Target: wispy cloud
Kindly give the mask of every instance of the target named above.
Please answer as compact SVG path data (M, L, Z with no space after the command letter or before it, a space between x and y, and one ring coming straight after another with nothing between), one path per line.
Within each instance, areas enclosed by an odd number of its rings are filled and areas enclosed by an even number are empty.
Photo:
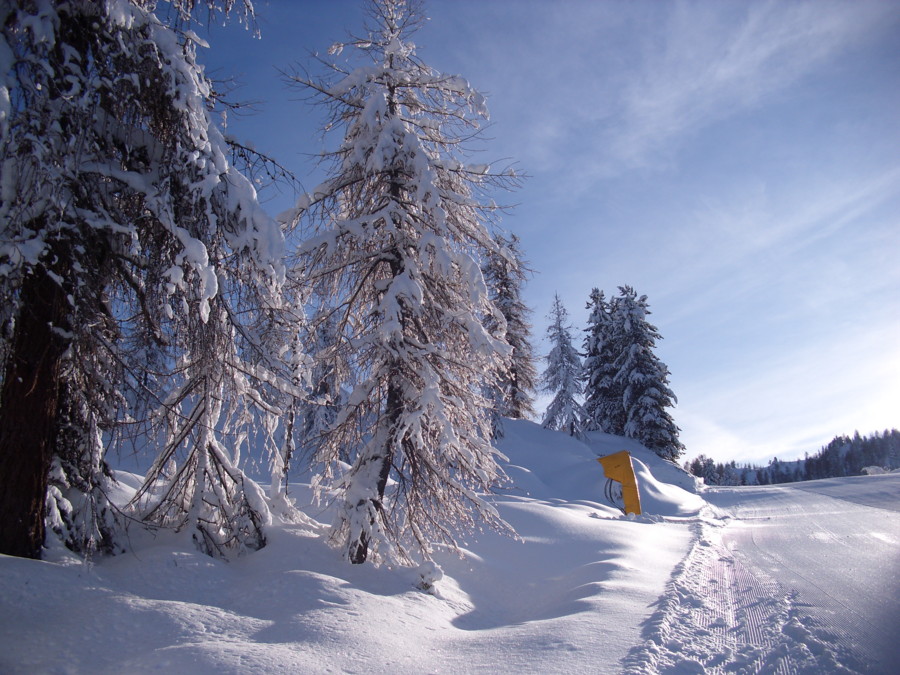
M679 166L679 152L704 129L790 95L796 85L827 67L834 68L852 48L900 25L900 4L879 1L753 2L721 0L678 2L619 2L496 0L472 3L434 3L435 25L443 26L466 48L453 50L455 60L441 66L464 72L477 87L486 89L497 126L493 150L516 157L531 174L548 179L548 192L583 198L594 191L598 182L638 168Z
M617 118L607 136L613 156L624 168L645 165L656 160L670 146L700 128L765 102L887 23L897 21L897 8L889 3L863 2L795 2L711 3L684 2L668 5L672 10L648 34L641 47L641 58L622 93Z
M760 273L763 267L783 264L799 276L815 272L807 264L825 264L815 254L815 248L823 239L842 235L841 230L851 230L850 235L861 238L864 228L885 232L892 240L883 242L885 246L900 247L900 233L897 216L875 216L889 201L900 198L900 166L868 175L845 176L839 173L824 180L798 178L786 191L759 181L733 186L724 195L700 194L698 205L692 212L676 217L680 226L666 232L660 246L660 265L670 264L665 272L670 280L670 293L691 294L695 305L713 302L702 297L710 292L715 296L721 288L709 287L705 294L701 286L712 277L722 279L733 301L736 293L746 296L771 283L772 279ZM878 278L854 280L869 287L880 282ZM822 257L834 258L834 250L828 248ZM871 253L878 253L877 242Z

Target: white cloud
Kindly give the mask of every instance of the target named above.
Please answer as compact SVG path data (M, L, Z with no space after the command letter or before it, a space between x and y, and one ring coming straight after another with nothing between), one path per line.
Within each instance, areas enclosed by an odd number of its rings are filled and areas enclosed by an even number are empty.
M828 180L813 181L800 177L787 189L771 189L759 180L733 186L723 195L699 195L695 211L673 218L674 226L658 234L659 247L647 265L666 277L665 293L656 299L678 298L678 314L667 317L671 321L688 319L713 312L724 303L732 306L778 287L788 287L792 296L806 293L804 301L813 304L884 291L885 283L897 284L899 271L884 251L900 247L900 230L897 217L878 213L892 200L900 198L900 167L871 175L830 176Z
M896 20L896 10L888 3L804 2L702 3L681 1L643 42L641 61L623 92L617 122L606 138L616 159L626 168L658 161L657 154L704 126L753 107L787 89L798 80L881 27L889 14Z

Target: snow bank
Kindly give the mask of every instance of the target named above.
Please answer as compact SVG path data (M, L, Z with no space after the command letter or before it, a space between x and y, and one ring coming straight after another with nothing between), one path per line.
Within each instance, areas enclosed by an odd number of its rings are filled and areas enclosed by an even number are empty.
M266 548L227 563L196 553L188 532L151 534L134 529L131 553L85 565L66 555L51 563L0 556L0 672L140 673L161 671L221 674L255 672L360 672L397 674L431 672L620 672L623 659L641 639L642 625L695 540L693 523L680 517L692 511L697 496L661 478L673 473L670 465L622 439L592 437L586 444L527 422L508 422L502 443L511 484L491 498L500 515L517 529L518 538L484 531L466 541L460 554L439 549L433 564L414 569L348 565L321 535L331 514L317 506L306 507L307 523L272 525ZM633 452L648 512L674 517L629 519L603 501L604 474L596 458L598 451L618 451L623 445ZM119 499L126 500L141 482L140 476L120 472ZM310 485L294 483L289 493L301 503L309 503Z
M657 515L671 517L696 517L707 503L700 496L693 494L678 486L657 480L649 466L639 459L632 457L632 461L640 492L642 510L645 515Z
M547 430L531 422L507 420L505 427L505 436L498 444L509 459L507 472L513 482L512 494L521 494L537 498L550 495L568 500L595 502L604 513L621 515L617 509L605 501L604 492L606 477L596 458L624 450L631 454L640 494L643 514L650 516L679 517L696 517L706 502L697 495L698 481L678 466L659 457L634 440L597 432L589 433L585 443L559 432Z

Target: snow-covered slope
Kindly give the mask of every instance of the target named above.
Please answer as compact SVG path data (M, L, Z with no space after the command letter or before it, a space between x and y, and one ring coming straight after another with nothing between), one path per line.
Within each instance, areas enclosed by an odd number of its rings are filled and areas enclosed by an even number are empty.
M603 512L619 515L617 510L604 500L604 484L606 479L601 465L596 461L598 457L625 450L630 453L638 482L643 512L648 515L665 516L697 516L705 502L697 494L699 481L673 463L663 460L634 440L597 432L590 432L586 441L582 442L564 434L544 429L530 422L507 420L505 427L505 434L499 445L509 459L507 472L519 493L534 497L555 497L572 501L583 500L601 504Z
M434 563L415 569L348 565L324 541L329 509L308 505L304 522L273 525L266 548L226 564L197 553L187 536L132 529L131 552L87 565L58 550L45 562L0 556L0 672L7 673L421 673L554 673L885 672L892 659L883 644L852 628L866 613L849 601L835 607L816 595L815 576L798 586L786 571L776 578L768 556L786 560L810 550L806 512L819 518L814 541L840 542L848 537L865 538L867 576L854 575L874 607L891 607L880 590L897 588L890 561L900 550L895 511L900 509L900 479L894 475L759 488L722 488L702 491L720 507L707 506L691 476L627 439L592 433L584 443L526 422L508 422L501 446L510 483L490 499L519 536L482 532L469 538L460 554L438 549ZM602 499L605 477L596 456L631 451L645 514L627 517ZM787 512L784 550L752 550L748 544L774 537L775 515ZM141 477L121 472L118 500L128 499ZM309 503L309 485L295 482L290 489L299 504ZM828 565L835 584L844 583L840 565ZM841 633L822 620L832 615L840 617ZM847 556L829 547L815 556Z
M501 448L509 457L507 471L513 482L493 498L502 516L517 529L518 538L485 531L467 541L461 555L439 550L435 558L444 574L427 593L417 587L431 571L348 565L322 539L327 514L309 506L309 523L275 525L265 549L227 564L196 553L187 538L163 533L155 538L134 528L131 553L85 565L62 554L52 563L0 557L0 672L135 673L157 671L204 673L287 672L383 672L400 673L494 671L613 672L640 636L640 627L694 538L690 526L678 521L696 516L703 500L666 479L686 483L679 471L626 440L597 435L586 444L527 422L508 422ZM626 448L633 452L648 516L630 520L602 500L604 476L595 456ZM291 486L298 503L309 497L308 485ZM123 497L134 477L122 475Z

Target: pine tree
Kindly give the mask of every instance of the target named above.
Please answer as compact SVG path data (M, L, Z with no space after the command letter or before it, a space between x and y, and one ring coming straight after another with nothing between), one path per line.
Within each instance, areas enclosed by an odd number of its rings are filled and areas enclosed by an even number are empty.
M578 353L572 345L571 327L567 320L568 315L557 293L554 299L548 318L551 322L547 330L547 338L552 347L546 358L546 367L541 378L542 390L555 395L545 412L542 424L545 428L566 431L570 436L581 437L583 433L581 421L585 416L577 399L581 394L582 364Z
M586 431L598 430L615 435L624 435L626 422L623 401L623 386L616 378L617 371L616 362L617 355L622 348L623 337L619 326L613 320L615 301L607 302L602 291L595 288L592 292L587 307L590 311L583 348L584 352L583 376L585 400L583 425Z
M384 559L409 560L408 542L428 558L433 539L456 545L456 532L480 520L500 527L497 513L478 495L502 477L492 445L488 403L482 395L485 373L495 372L509 351L504 342L486 333L481 318L499 313L489 300L478 260L496 248L485 224L496 207L479 196L487 187L516 181L512 174L492 174L489 167L466 164L460 154L460 140L472 137L487 114L483 97L461 77L439 73L420 61L409 37L424 21L417 4L396 0L374 0L367 5L373 23L362 37L332 47L332 57L348 47L366 62L348 71L332 62L333 79L316 81L299 73L292 80L332 109L331 129L344 131L342 144L332 155L331 176L298 204L295 216L318 224L318 233L300 247L298 262L305 278L318 285L337 312L337 331L341 337L326 356L339 372L353 373L356 383L315 457L326 467L316 484L323 493L339 481L340 502L332 539L352 563L362 563L375 554ZM351 469L344 475L340 460L346 448L354 449Z
M646 296L638 296L632 287L626 286L620 288L612 319L622 331L624 349L617 355L615 363L617 369L616 380L623 389L622 400L625 412L625 435L638 440L649 449L666 459L675 460L682 454L684 447L678 439L679 431L667 409L674 406L676 399L668 384L669 370L654 353L656 343L661 337L656 327L649 323L646 318L649 313Z
M491 299L505 320L505 339L512 349L511 355L500 373L498 385L492 396L497 416L515 419L527 419L534 416L534 394L536 389L537 373L531 341L531 326L528 319L531 311L522 300L521 293L529 270L523 258L518 237L513 234L508 239L500 235L496 235L497 250L489 254L483 270ZM488 331L497 329L495 321L487 325Z
M238 450L221 443L257 417L281 413L264 399L283 367L264 351L260 328L268 308L276 307L284 276L281 231L261 211L251 184L228 165L226 143L209 118L214 95L195 59L197 36L166 27L138 0L19 2L3 3L0 48L0 294L4 298L2 334L4 363L0 409L0 544L3 553L38 557L44 542L45 504L51 503L52 524L70 545L91 547L96 540L107 541L110 533L81 527L86 543L74 543L75 522L108 523L100 436L156 406L167 433L149 425L150 443L164 432L164 450L140 494L150 499L149 516L156 524L192 528L201 548L212 553L261 545L267 512L255 489L234 465ZM235 0L177 0L172 3L180 26L188 23L195 5L231 10ZM179 447L189 455L167 485L158 480ZM68 508L83 502L91 513L78 515ZM253 14L249 0L243 1L243 16ZM71 490L79 490L85 499L73 499Z

